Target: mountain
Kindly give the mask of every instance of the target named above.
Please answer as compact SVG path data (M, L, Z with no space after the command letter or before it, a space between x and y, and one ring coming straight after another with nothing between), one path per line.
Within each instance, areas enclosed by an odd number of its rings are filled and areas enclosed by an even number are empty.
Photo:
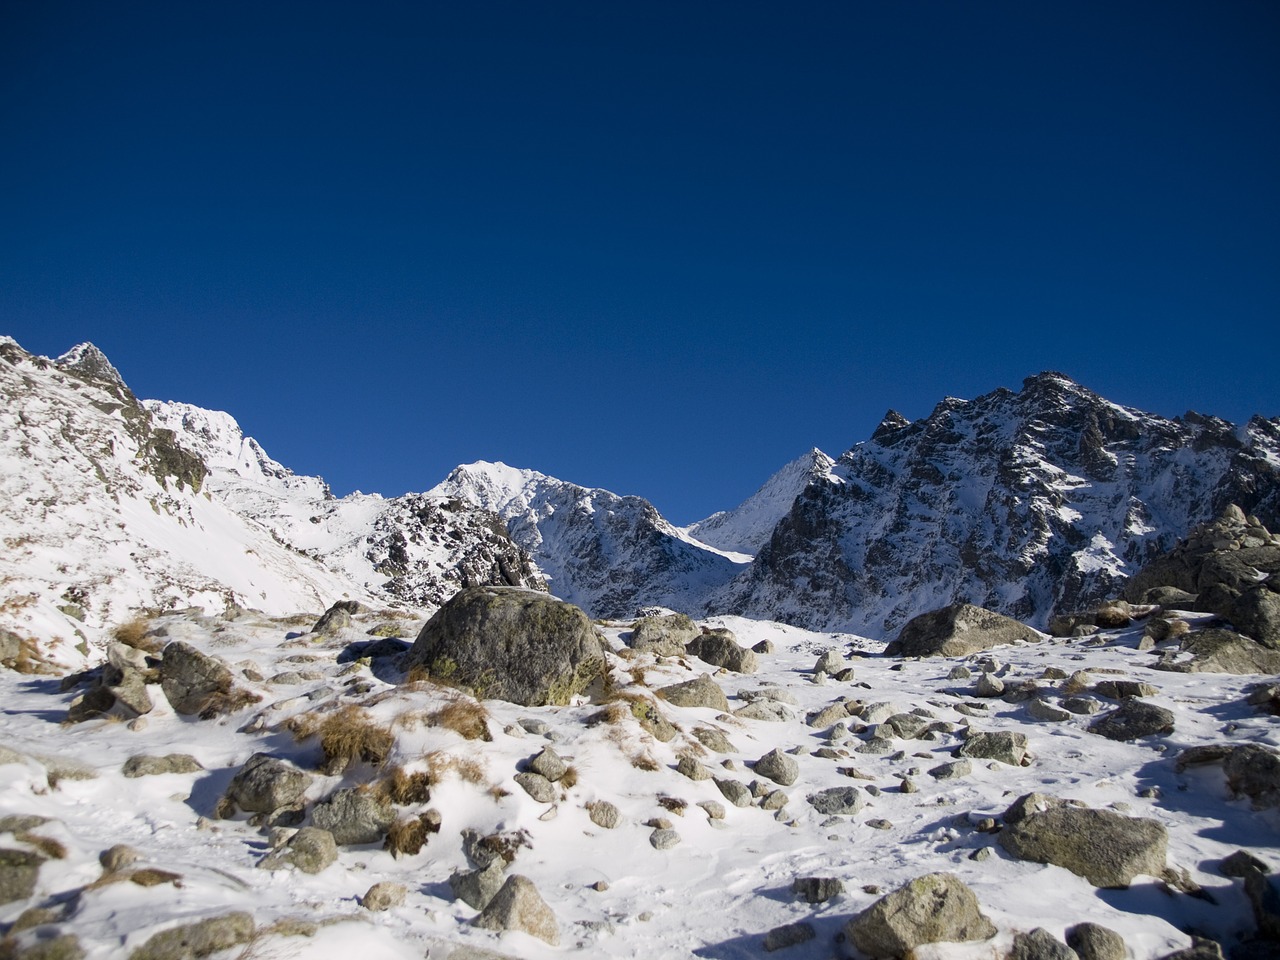
M786 465L776 473L747 500L732 510L719 512L689 527L687 532L701 542L721 550L750 555L756 554L768 541L775 527L786 516L795 500L810 483L828 476L834 462L828 455L816 448Z
M1019 392L1000 389L974 400L944 399L927 418L910 423L892 410L870 440L847 451L826 474L810 480L746 571L708 599L707 608L810 626L886 635L917 614L961 599L1041 625L1055 612L1071 610L1119 593L1126 577L1233 501L1273 526L1280 514L1280 421L1256 417L1243 427L1193 412L1171 420L1111 403L1057 372L1028 378Z
M501 516L514 540L532 555L548 579L551 592L578 605L595 617L622 618L634 616L638 607L656 605L681 610L698 609L707 595L725 584L744 567L743 558L728 555L699 542L664 519L652 504L638 496L620 496L605 490L582 487L532 471L483 461L458 467L429 494L461 499Z

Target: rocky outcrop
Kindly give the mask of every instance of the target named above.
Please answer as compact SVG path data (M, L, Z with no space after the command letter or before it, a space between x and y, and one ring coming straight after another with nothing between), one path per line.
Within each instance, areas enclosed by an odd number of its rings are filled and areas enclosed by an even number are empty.
M474 587L459 592L426 623L406 656L407 668L422 667L432 677L468 688L479 698L492 698L525 705L566 704L599 676L603 663L600 641L590 620L579 608L542 593L518 588Z
M963 602L915 617L905 625L896 640L887 645L884 652L889 656L934 656L963 657L1000 645L1018 642L1035 642L1042 638L1037 631L1011 618Z

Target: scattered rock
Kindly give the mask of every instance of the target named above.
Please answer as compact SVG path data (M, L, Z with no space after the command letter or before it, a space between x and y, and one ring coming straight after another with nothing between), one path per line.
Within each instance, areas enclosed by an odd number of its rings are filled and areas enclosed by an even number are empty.
M136 862L141 859L141 854L134 848L125 844L117 844L101 852L99 856L99 861L105 873L111 873L116 872Z
M695 727L692 731L692 735L704 746L713 752L725 754L738 752L736 748L723 732L713 727Z
M871 958L898 958L924 944L943 942L964 942L988 939L996 935L997 929L980 911L977 899L969 888L953 874L935 873L919 877L881 899L846 923L843 931L856 948Z
M657 850L662 851L670 849L682 842L679 834L674 829L666 828L654 829L649 838L650 844Z
M983 672L979 677L974 690L976 696L984 698L993 698L1001 696L1005 690L1005 686L1002 680L990 673Z
M1039 698L1033 698L1027 701L1027 710L1029 715L1038 720L1048 722L1061 722L1067 720L1072 716L1071 712Z
M774 644L768 638L760 641L751 648L753 653L760 654L770 654L774 652Z
M843 701L837 701L824 708L808 715L806 722L808 726L819 729L829 727L839 722L847 721L849 717L848 709Z
M486 866L468 871L456 871L449 879L450 886L455 897L477 910L484 910L502 887L505 881L505 863L500 857L494 859Z
M694 781L710 779L712 775L710 770L703 764L687 754L680 757L676 766L676 771Z
M669 615L643 617L635 623L628 641L630 647L640 652L648 652L659 656L678 657L686 653L686 645L700 635L700 628L685 614L674 613Z
M818 813L829 816L855 816L865 805L865 797L862 791L852 786L830 788L811 794L806 798Z
M207 655L183 641L173 641L165 646L159 671L162 690L176 712L183 715L204 715L224 711L235 703L233 696L233 676L229 668L220 659Z
M569 770L569 764L555 752L549 745L528 762L528 770L543 777L548 781L552 783L558 782Z
M528 772L522 772L515 775L514 780L529 796L539 803L552 803L558 795L556 787L544 777L536 773Z
M336 861L338 853L334 835L328 830L316 827L303 827L292 834L283 848L267 855L259 864L260 868L271 870L279 869L286 865L290 865L307 874L318 874Z
M494 931L521 931L554 946L560 943L558 924L552 911L539 894L533 882L522 875L511 875L477 917L472 921L475 926Z
M776 701L768 700L758 700L734 711L733 715L738 718L771 722L788 722L795 719L795 713L785 705Z
M904 625L897 639L886 646L885 655L898 657L931 656L963 657L1001 645L1022 641L1035 642L1042 638L1038 632L1011 618L970 604L961 603L948 606L916 617Z
M352 622L352 615L359 613L362 607L358 602L351 600L343 600L335 603L322 615L313 627L311 633L321 636L331 637L350 627Z
M1280 651L1269 649L1233 631L1215 628L1187 634L1180 644L1180 652L1192 655L1186 660L1166 659L1153 664L1154 669L1186 673L1225 673L1239 675L1280 673Z
M190 960L203 957L247 943L254 938L255 926L251 913L236 912L171 928L156 934L130 954L129 960Z
M792 757L782 752L777 748L763 755L756 763L754 769L756 773L769 779L783 786L788 786L794 783L799 775L799 765Z
M338 845L351 845L380 843L396 819L396 814L390 803L368 791L353 789L338 789L324 800L316 804L312 811L312 820L315 826L330 832Z
M1129 741L1148 736L1164 735L1174 732L1174 714L1167 709L1136 699L1124 700L1121 706L1093 721L1087 729L1091 732L1112 740Z
M1103 926L1090 922L1084 922L1068 928L1065 933L1066 945L1074 950L1080 960L1125 960L1127 955L1124 940L1119 934Z
M843 882L836 878L820 877L805 877L793 879L791 890L796 896L808 903L813 904L823 903L844 892Z
M206 769L193 757L186 754L171 754L163 756L137 755L128 758L122 768L122 773L127 778L169 774L185 774L198 772Z
M230 782L218 812L221 817L230 817L237 808L246 812L270 815L282 810L295 810L303 808L305 793L313 781L310 775L283 761L264 753L257 753L250 757Z
M994 760L1014 766L1020 766L1027 755L1027 738L1023 733L1006 731L996 732L971 732L957 752L957 756L961 758Z
M45 859L35 853L13 849L0 849L0 904L29 899L34 893L40 868Z
M813 940L816 936L816 932L810 923L802 921L773 928L765 936L763 942L763 949L767 952L772 952L801 944Z
M687 652L709 664L740 673L754 673L759 667L754 653L738 645L734 634L729 630L721 628L706 631L686 646Z
M1125 680L1105 680L1094 685L1093 692L1100 696L1115 700L1122 700L1155 696L1159 693L1159 689L1150 684L1142 682Z
M1015 935L1011 952L1007 960L1080 960L1075 952L1043 928L1037 928L1027 933L1019 933Z
M728 778L712 777L713 781L724 797L731 803L739 807L750 806L752 798L750 790L743 784L738 781Z
M708 674L701 674L694 679L657 689L656 694L676 706L690 708L707 708L722 712L729 711L729 703L722 689Z
M972 764L967 760L958 760L944 763L929 770L929 775L938 780L942 781L958 779L968 776L972 773Z
M406 899L407 888L404 884L388 881L382 881L372 885L360 900L361 906L372 912L382 912L402 905Z
M696 805L705 811L709 820L713 820L717 821L724 820L727 812L723 804L718 801L710 800L701 801Z
M613 829L617 827L621 818L620 812L614 804L606 800L598 800L587 804L586 808L590 819L593 823L605 829Z

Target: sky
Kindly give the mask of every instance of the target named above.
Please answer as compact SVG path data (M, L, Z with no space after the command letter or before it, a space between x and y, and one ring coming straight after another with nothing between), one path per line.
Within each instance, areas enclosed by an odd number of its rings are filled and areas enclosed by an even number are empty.
M646 2L92 3L4 0L0 17L0 330L33 352L53 356L86 339L103 348L138 395L229 411L282 464L327 479L336 492L404 493L433 487L456 464L485 458L648 499L678 524L736 505L783 465L816 445L834 456L868 437L888 408L923 418L943 396L971 398L1054 368L1113 400L1170 417L1192 409L1238 421L1280 413L1280 5L1268 0L1087 2Z

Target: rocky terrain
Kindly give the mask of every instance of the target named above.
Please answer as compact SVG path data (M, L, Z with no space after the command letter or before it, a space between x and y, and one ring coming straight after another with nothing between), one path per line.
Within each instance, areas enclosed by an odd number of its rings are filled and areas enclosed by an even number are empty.
M1122 960L1261 960L1280 951L1280 539L1275 522L1276 422L1257 419L1242 429L1202 416L1168 422L1109 404L1055 373L971 402L946 401L924 422L889 416L873 438L833 462L816 451L787 466L742 507L682 531L645 502L494 464L470 464L424 495L334 498L321 479L293 476L222 413L136 399L107 359L87 344L51 361L0 342L2 553L0 557L0 957L26 958L389 958L703 957Z

